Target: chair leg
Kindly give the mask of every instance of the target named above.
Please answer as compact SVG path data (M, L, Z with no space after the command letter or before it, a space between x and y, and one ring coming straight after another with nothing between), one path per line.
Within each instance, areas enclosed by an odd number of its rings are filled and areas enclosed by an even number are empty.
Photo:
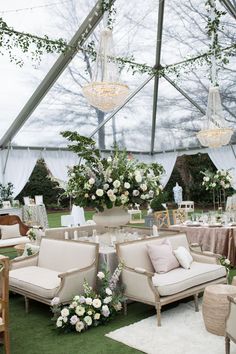
M225 354L230 354L230 339L226 334L225 339Z
M127 313L127 300L124 300L123 307L124 305L124 314L126 317Z
M24 297L25 301L25 312L28 313L29 311L29 300L26 296Z
M157 326L161 326L161 304L159 301L157 304L156 302L156 306L157 320Z
M4 332L4 344L5 354L10 354L10 341L9 332L10 331L6 330Z
M198 299L198 294L194 294L194 299L195 311L198 312L199 312Z

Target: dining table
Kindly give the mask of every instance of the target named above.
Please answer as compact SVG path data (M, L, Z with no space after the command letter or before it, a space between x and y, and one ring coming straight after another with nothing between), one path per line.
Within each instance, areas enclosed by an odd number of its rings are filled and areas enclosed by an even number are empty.
M209 251L224 256L230 260L232 265L236 267L236 226L226 225L206 225L202 224L196 225L192 224L192 225L179 224L177 225L172 225L168 228L171 230L185 233L190 244L196 243L200 245L203 251Z

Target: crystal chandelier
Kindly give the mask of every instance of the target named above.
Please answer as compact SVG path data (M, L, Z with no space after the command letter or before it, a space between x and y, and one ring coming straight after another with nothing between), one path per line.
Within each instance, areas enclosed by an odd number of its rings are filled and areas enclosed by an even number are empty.
M108 112L113 110L124 102L129 93L129 89L127 85L119 81L119 72L118 67L114 60L115 56L113 40L112 33L112 29L106 28L102 30L97 54L96 65L94 73L93 81L87 85L84 86L82 90L84 95L88 101L90 105L104 112Z
M211 33L211 38L212 42L211 49L213 52L211 59L211 85L209 89L208 101L206 115L206 126L201 130L197 133L197 137L202 145L208 147L213 148L220 147L229 143L233 133L233 129L226 127L221 102L219 90L217 83L216 55L216 47L218 43L218 38L216 33L213 29ZM215 19L215 0L211 0L211 7L210 20L213 22Z

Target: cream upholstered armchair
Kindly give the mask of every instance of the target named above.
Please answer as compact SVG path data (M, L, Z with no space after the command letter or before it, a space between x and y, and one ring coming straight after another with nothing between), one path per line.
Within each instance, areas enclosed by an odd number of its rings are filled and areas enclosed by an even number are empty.
M228 299L230 303L228 316L226 320L226 324L225 341L225 350L226 354L230 354L230 340L232 340L235 344L236 342L236 302L236 298L230 297L229 295Z
M190 249L187 239L186 234L176 234L166 237L153 237L146 239L121 243L116 244L119 262L123 263L123 268L121 278L125 288L124 293L125 297L132 300L149 304L155 306L157 314L157 325L161 326L161 309L163 305L188 297L193 295L195 304L195 310L198 311L198 294L203 291L207 285L217 283L226 283L226 277L225 268L219 264L218 259L214 254L206 255L201 252L196 252ZM190 269L186 269L179 267L161 274L155 272L153 265L148 254L148 246L161 244L167 237L174 251L180 246L185 247L191 254L193 261Z
M11 290L24 296L26 301L26 311L28 311L28 298L37 300L49 305L54 297L59 297L61 303L68 303L75 295L83 293L83 283L85 278L91 287L95 287L98 261L98 244L86 242L58 240L46 238L42 238L39 253L32 256L14 260L11 264L11 269L9 273L9 285Z
M0 333L3 334L4 344L5 353L10 354L10 348L9 327L9 258L5 256L1 255L0 256Z

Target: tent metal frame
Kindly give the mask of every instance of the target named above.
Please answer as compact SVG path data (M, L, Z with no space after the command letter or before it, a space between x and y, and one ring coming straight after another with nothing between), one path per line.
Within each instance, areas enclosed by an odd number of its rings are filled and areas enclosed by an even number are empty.
M29 118L50 89L66 68L76 54L79 46L83 45L86 40L96 27L103 17L102 4L102 0L98 0L96 4L77 31L69 43L70 49L63 54L61 54L49 71L25 105L7 131L0 140L0 149L5 149L11 147L11 141ZM136 151L136 153L148 154L152 155L163 152L155 151L155 141L157 114L157 106L159 86L159 74L152 74L143 83L132 92L124 102L124 103L114 110L92 133L89 137L92 137L134 97L149 82L154 78L153 107L152 119L151 140L150 152L140 152ZM165 0L159 0L157 31L155 68L161 68L161 52L162 36L164 13ZM175 89L203 114L205 114L205 110L201 107L181 88L166 75L162 77L169 82ZM236 19L236 9L230 0L220 0L230 14ZM173 151L194 150L201 148L201 146L197 146L192 148L184 149L169 150L169 152ZM60 148L55 147L47 148L47 149L54 150L60 150ZM28 147L14 146L18 149L23 149ZM37 148L38 149L43 150L42 146ZM112 5L116 0L111 0ZM112 150L100 150L105 152ZM31 147L33 150L37 147Z

